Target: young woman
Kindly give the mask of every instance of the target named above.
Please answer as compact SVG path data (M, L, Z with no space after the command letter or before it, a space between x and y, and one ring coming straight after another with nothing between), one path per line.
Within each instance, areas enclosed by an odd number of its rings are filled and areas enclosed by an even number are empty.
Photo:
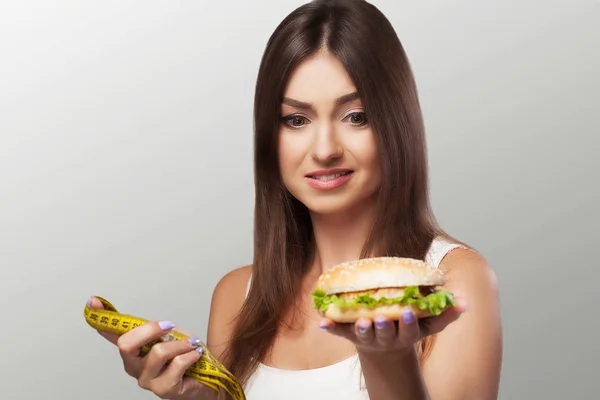
M436 225L428 199L428 175L424 128L414 79L402 46L388 20L367 1L316 0L295 10L277 27L266 48L258 76L255 99L255 243L253 264L229 272L217 283L212 300L206 346L244 384L248 400L312 399L369 400L431 399L438 400L497 399L501 364L502 342L498 295L494 273L478 253L447 235ZM425 324L408 314L396 324L381 318L344 325L321 319L314 308L310 294L318 276L336 263L380 254L423 259L446 272L448 289L456 293L458 305ZM174 328L170 322L151 322L119 337L103 334L120 349L126 371L138 381L140 386L165 399L216 399L214 391L182 375L200 356L192 340L157 344L145 358L138 357L140 346Z

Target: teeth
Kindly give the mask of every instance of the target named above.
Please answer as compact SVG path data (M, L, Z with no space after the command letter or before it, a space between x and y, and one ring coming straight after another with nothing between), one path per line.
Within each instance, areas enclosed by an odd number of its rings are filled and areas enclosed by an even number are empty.
M340 172L342 173L333 174L329 175L315 176L312 178L324 181L332 180L336 178L347 174L347 172Z

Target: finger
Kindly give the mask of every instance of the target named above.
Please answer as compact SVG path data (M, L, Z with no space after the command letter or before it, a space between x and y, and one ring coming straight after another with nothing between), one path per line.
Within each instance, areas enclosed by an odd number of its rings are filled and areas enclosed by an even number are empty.
M417 319L414 313L409 310L405 310L402 317L398 322L398 338L404 345L408 346L414 344L419 338L419 324Z
M353 341L355 336L354 329L354 324L344 323L335 323L328 319L322 319L319 324L321 329L338 336L344 337Z
M354 333L358 342L364 344L370 343L374 340L375 336L373 325L370 319L364 318L359 318L354 325Z
M119 335L112 333L108 332L104 332L97 330L98 333L107 340L112 343L116 345L119 337ZM90 297L87 301L87 305L95 309L105 309L100 301L100 300L95 297Z
M323 330L327 331L331 329L335 324L332 320L326 318L322 318L319 323L319 327Z
M140 349L146 344L152 341L159 339L174 328L173 322L168 321L155 321L145 323L120 336L117 342L117 345L123 358L138 358L140 354Z
M179 355L190 352L190 351L199 349L200 339L193 336L192 338L158 343L153 346L145 358L144 366L139 378L140 382L149 382L158 376L167 364Z
M374 321L375 331L375 335L376 341L382 345L389 345L395 340L397 332L396 325L394 322L383 316L377 316Z
M176 328L175 327L172 331L172 332L176 332L184 335L190 338L195 336L194 335L194 334L188 331L183 330Z
M181 386L185 383L183 379L185 373L194 363L200 359L203 351L203 347L199 347L194 350L186 352L175 357L157 380L157 385L172 388L172 389L179 388L185 391L192 389L187 387L189 385L186 381L186 386Z

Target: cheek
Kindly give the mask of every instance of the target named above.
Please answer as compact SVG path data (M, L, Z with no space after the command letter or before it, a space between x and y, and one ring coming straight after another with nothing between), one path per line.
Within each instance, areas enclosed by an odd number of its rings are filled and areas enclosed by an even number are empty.
M351 145L352 153L363 169L368 170L369 174L379 174L380 167L379 166L378 153L377 146L374 135L371 131L365 131L358 135L354 135Z
M368 144L363 148L363 155L365 162L371 169L376 168L378 169L378 153L376 143L371 139Z
M294 136L293 133L285 132L279 132L278 157L281 172L284 178L292 175L297 170L303 159L303 147L302 142L299 138Z

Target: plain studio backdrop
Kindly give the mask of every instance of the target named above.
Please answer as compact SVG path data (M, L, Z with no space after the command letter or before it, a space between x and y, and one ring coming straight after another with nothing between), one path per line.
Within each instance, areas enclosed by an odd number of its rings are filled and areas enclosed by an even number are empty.
M89 294L105 296L121 311L152 319L169 319L204 338L212 289L222 274L252 261L253 174L252 169L252 104L256 75L264 46L279 21L303 1L262 0L223 2L193 1L6 1L0 7L0 292L2 307L0 397L13 400L153 399L125 374L116 348L96 334L84 321L83 309ZM600 96L600 1L484 0L373 1L393 23L409 55L416 76L427 127L433 204L444 229L480 250L496 270L501 291L505 345L501 399L598 399L598 331L594 299L598 280L598 187L600 164L597 158Z

